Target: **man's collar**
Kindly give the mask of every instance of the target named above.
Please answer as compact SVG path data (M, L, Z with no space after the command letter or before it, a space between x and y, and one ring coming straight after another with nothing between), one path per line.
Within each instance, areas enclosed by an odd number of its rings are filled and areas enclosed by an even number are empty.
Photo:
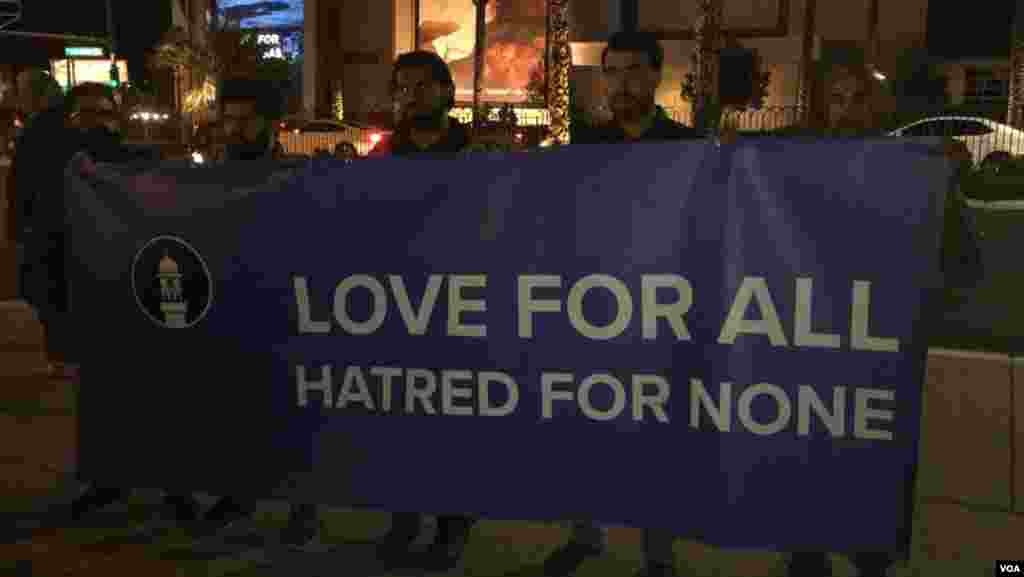
M640 139L655 126L663 117L667 117L666 113L659 105L655 104L652 110L638 123L633 125L641 130L637 133L632 133L626 130L624 124L619 127L627 137Z

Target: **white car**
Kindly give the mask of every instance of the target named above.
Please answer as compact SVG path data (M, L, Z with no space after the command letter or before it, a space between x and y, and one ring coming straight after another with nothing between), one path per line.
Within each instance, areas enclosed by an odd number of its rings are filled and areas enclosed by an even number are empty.
M933 137L937 136L950 137L965 144L971 154L974 165L978 167L997 165L1015 156L1024 156L1024 131L983 117L965 116L938 116L923 119L893 131L888 135L899 137Z
M278 138L286 154L311 156L321 152L333 153L334 148L341 142L351 143L355 148L359 156L364 156L379 142L390 134L389 130L375 127L352 121L339 121L332 119L317 119L309 121L291 119L280 122Z

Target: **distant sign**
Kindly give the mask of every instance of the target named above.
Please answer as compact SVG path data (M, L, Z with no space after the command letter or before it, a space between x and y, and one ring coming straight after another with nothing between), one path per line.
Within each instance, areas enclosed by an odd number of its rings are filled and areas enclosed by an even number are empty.
M275 33L262 33L257 35L257 46L263 49L262 58L270 58L283 59L284 57L282 40L280 35Z
M104 49L101 47L86 47L79 46L75 47L65 47L64 52L65 56L70 57L100 57L104 56Z

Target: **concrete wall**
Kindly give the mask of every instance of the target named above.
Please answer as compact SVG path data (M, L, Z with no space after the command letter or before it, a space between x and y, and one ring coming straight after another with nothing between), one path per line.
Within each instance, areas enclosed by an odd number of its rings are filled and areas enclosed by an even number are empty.
M318 39L318 8L321 0L304 0L304 28L303 49L304 53L303 68L303 115L308 118L313 117L316 101L317 73L317 60L319 56Z
M389 101L389 81L390 69L396 50L400 47L411 47L411 40L407 37L396 40L398 31L409 32L410 6L396 6L395 0L378 2L343 2L339 0L319 0L337 4L337 27L340 37L325 59L331 66L336 78L339 74L343 87L346 117L364 121L368 113L374 107L386 106ZM403 16L401 22L395 15Z

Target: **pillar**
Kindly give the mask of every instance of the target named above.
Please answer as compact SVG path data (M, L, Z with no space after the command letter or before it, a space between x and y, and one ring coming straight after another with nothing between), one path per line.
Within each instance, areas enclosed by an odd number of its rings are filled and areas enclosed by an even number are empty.
M695 28L695 50L694 59L697 91L693 112L693 126L702 132L708 130L717 119L712 119L710 115L717 104L718 72L718 52L721 41L721 26L723 14L722 0L698 0L698 16Z
M549 28L548 65L548 105L551 122L550 127L552 139L559 144L568 144L570 123L569 112L569 79L572 62L569 40L569 0L548 0L548 24Z
M319 0L305 0L304 6L303 69L303 91L302 106L304 115L311 119L315 111L317 90L317 60L319 55L317 44L318 10Z

